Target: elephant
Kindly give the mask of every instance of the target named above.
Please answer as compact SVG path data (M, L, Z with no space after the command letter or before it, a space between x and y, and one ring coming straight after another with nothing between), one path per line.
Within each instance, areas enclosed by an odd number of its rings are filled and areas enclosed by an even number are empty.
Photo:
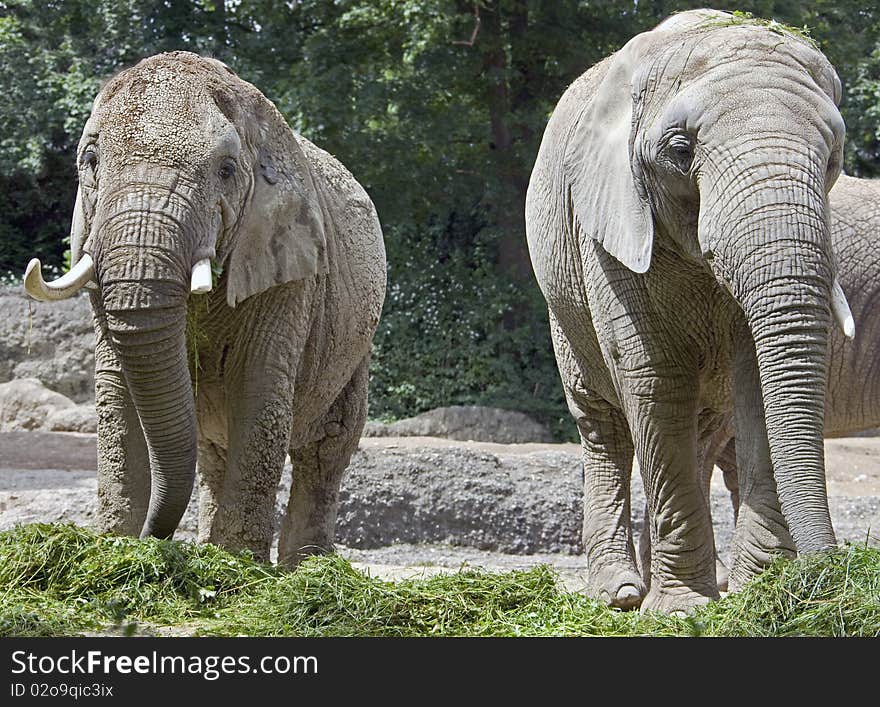
M525 208L527 242L534 273L548 307L551 336L567 403L580 435L584 470L584 545L591 593L615 607L683 613L719 597L708 505L700 486L699 461L720 430L734 419L738 435L737 457L743 508L778 508L765 528L770 538L750 536L755 529L741 511L735 538L743 557L751 547L784 544L789 532L799 553L820 552L837 546L826 494L822 431L829 330L833 319L852 337L855 324L839 282L829 236L828 193L840 173L845 127L838 109L842 88L834 68L811 41L780 26L709 10L680 13L636 37L571 83L548 120L529 183ZM649 588L639 573L633 542L629 494L633 455L639 462L647 499L652 557Z
M271 101L219 61L187 52L169 52L146 58L112 77L98 93L78 147L79 188L71 224L72 270L54 282L43 281L39 259L28 263L24 289L39 300L59 300L88 287L96 333L95 397L98 414L98 477L99 525L105 532L171 539L190 500L198 465L199 538L268 561L274 532L274 500L287 453L294 468L291 493L280 531L278 563L294 567L307 554L332 551L340 481L366 422L369 355L385 296L386 264L383 237L375 207L364 189L338 160L293 131Z

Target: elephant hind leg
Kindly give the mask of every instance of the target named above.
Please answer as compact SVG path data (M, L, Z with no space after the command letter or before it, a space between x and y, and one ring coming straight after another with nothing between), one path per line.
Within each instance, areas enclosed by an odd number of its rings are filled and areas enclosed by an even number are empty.
M308 555L333 552L339 490L343 474L358 444L367 416L367 398L369 354L358 366L350 380L335 401L319 426L323 436L307 445L289 450L293 469L291 492L279 539L278 564L294 568Z
M733 508L734 522L737 520L740 502L738 474L737 470L736 459L735 440L731 439L721 452L716 463L723 473L723 478L726 489L729 491L731 503Z

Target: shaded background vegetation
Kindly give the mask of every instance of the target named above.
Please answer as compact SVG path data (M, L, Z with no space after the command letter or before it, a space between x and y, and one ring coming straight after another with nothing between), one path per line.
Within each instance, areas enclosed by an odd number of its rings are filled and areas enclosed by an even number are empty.
M274 101L297 131L340 158L372 195L383 224L389 259L389 291L374 348L371 390L372 417L401 417L441 405L478 403L527 410L566 437L573 436L550 346L545 308L531 273L524 237L523 204L528 179L547 117L566 86L588 67L673 12L707 5L707 1L619 0L300 0L61 0L0 2L0 271L20 271L34 254L50 264L63 265L70 207L76 190L73 151L102 79L156 51L186 49L218 57ZM845 171L858 176L874 176L880 169L880 7L849 0L741 0L733 6L717 5L807 28L837 68L846 90L842 109L848 128Z

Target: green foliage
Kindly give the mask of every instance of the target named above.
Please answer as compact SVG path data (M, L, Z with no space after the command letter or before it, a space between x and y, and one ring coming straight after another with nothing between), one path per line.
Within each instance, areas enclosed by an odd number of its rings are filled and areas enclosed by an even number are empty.
M92 616L84 616L77 612L76 605L68 605L63 601L49 597L42 592L19 589L15 589L4 593L0 599L0 637L45 637L79 635L89 630L98 629L102 624Z
M191 294L188 299L187 304L185 332L188 364L195 394L198 395L198 384L201 367L200 351L210 345L210 339L203 325L203 320L208 311L208 299L205 295Z
M531 280L521 283L492 267L490 229L480 230L480 237L470 249L444 247L445 235L470 226L463 224L447 224L397 234L390 240L389 267L389 286L380 323L374 340L371 373L370 413L373 418L394 419L450 404L480 404L527 411L555 431L559 439L573 439L576 430L567 412L552 349L547 346L549 328L545 303ZM515 328L506 327L504 320L515 312L523 323Z
M207 634L222 635L243 632L254 635L277 636L367 636L404 637L427 636L559 636L584 635L621 636L639 634L639 614L616 612L585 596L559 591L556 574L546 565L526 571L498 573L466 568L451 574L392 582L375 579L356 569L341 557L308 558L298 570L275 583L266 583L252 597L219 613L217 622L207 624Z
M845 105L849 108L847 123L848 138L846 145L846 153L851 173L861 176L880 177L880 45L866 58L857 64L855 71L855 80L851 83Z
M166 626L207 635L302 636L880 636L880 550L853 546L792 561L779 560L737 594L701 608L688 618L613 610L580 594L563 591L553 570L543 565L530 570L498 573L469 568L432 577L392 582L372 578L338 556L308 558L294 573L207 545L100 535L71 525L35 524L0 533L0 636L76 635L86 632L129 633L159 630Z
M239 597L240 601L217 613L219 622L208 625L207 632L222 635L246 631L255 635L382 636L880 636L880 550L852 546L843 550L801 558L796 561L779 560L739 592L697 610L688 618L653 613L619 612L583 595L562 590L553 570L543 565L528 571L497 573L468 569L429 578L392 582L378 581L356 570L340 557L310 559L295 573L261 585L253 597Z

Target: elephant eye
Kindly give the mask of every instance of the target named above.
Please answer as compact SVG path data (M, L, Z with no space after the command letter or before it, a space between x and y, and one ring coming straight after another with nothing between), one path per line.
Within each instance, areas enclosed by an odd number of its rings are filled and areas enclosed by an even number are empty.
M667 147L667 152L674 165L682 172L688 172L694 159L694 146L692 141L688 136L682 135L675 135L669 141Z
M93 169L97 166L98 157L97 156L97 152L92 148L87 148L81 155L80 160L80 164L83 168L87 167Z
M80 169L79 180L80 186L88 190L94 190L97 186L97 172L98 156L95 147L89 147L81 153L79 160L79 165Z
M219 171L219 175L222 180L226 180L230 178L235 175L236 171L236 167L235 163L231 161L226 161L221 167Z

